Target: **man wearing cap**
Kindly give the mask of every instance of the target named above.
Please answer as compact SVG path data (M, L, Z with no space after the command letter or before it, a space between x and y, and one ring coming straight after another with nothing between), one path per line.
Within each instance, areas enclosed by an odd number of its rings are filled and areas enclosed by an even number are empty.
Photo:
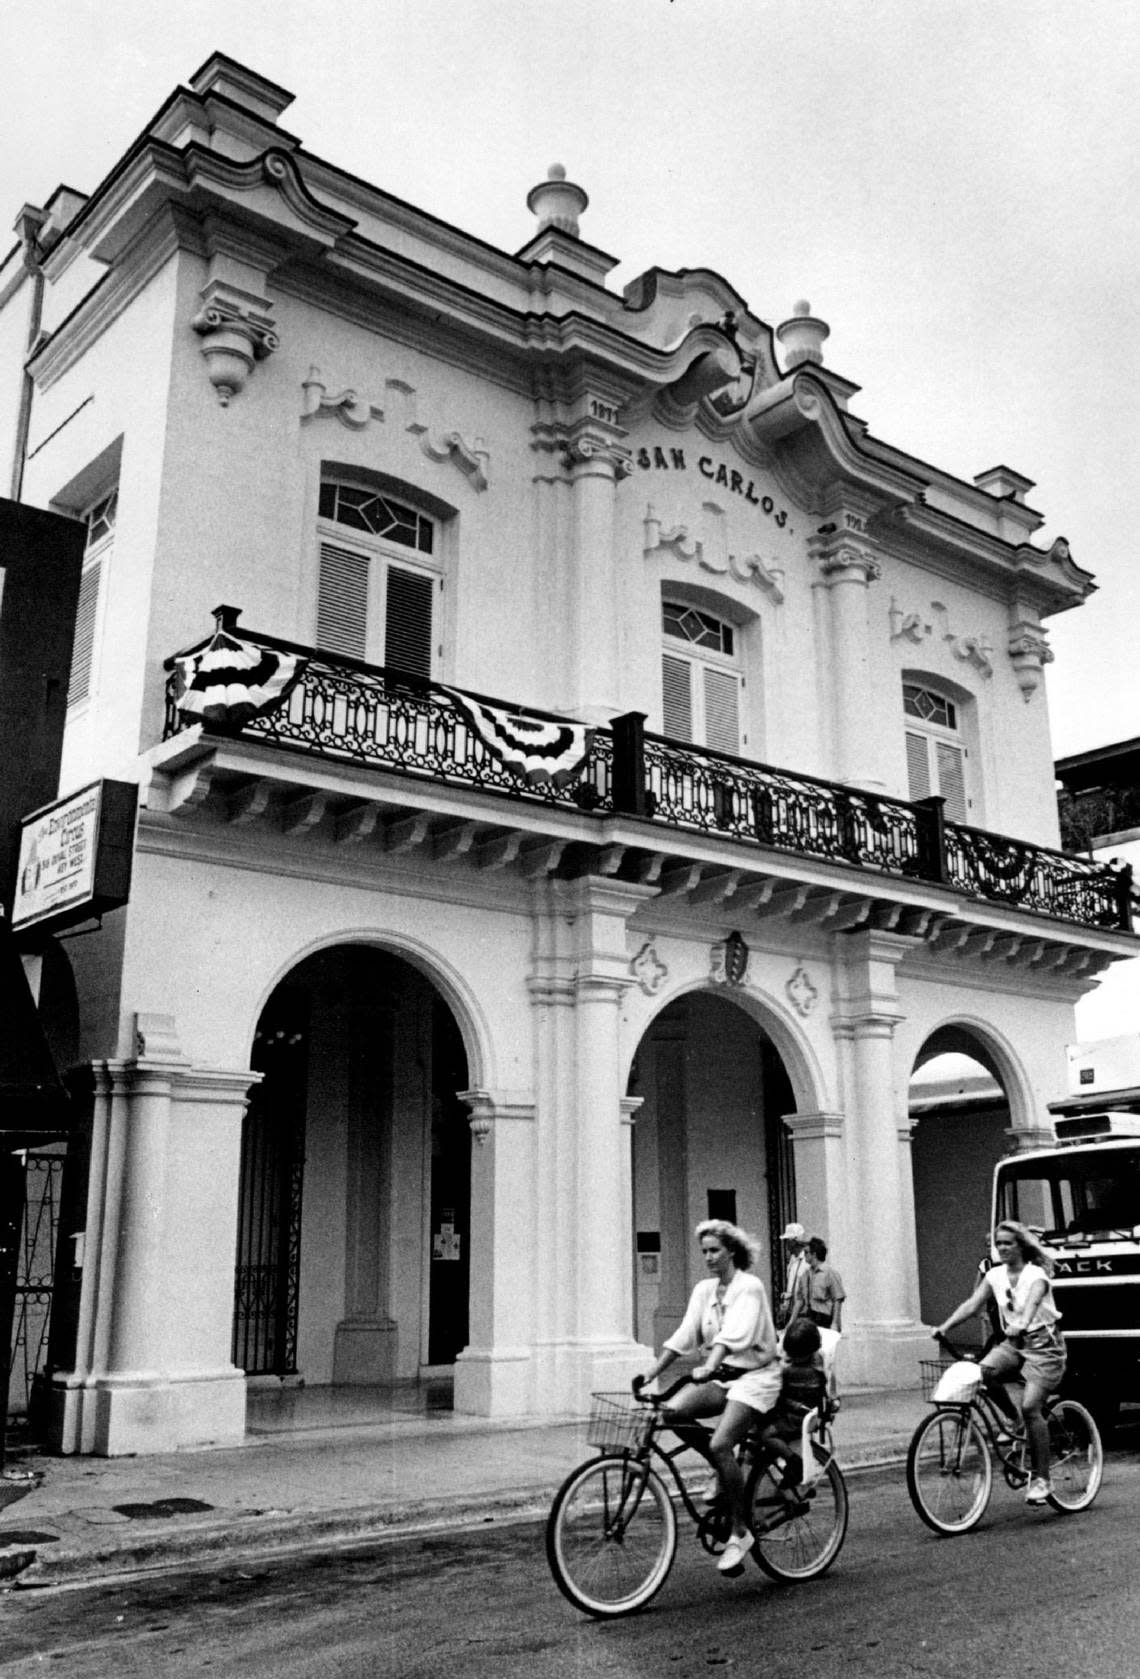
M808 1236L805 1227L797 1222L789 1222L780 1239L788 1245L788 1255L785 1286L780 1303L780 1323L784 1328L798 1316L807 1316L809 1308L809 1291L811 1271L806 1252Z

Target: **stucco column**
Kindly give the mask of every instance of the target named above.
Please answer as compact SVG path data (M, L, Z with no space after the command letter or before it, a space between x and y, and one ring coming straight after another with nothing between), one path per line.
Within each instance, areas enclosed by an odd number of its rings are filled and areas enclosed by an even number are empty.
M239 1443L245 1436L245 1380L231 1359L241 1126L249 1089L259 1076L251 1071L194 1068L181 1054L167 1017L140 1017L138 1057L97 1065L94 1122L75 1368L53 1378L58 1449L110 1455L167 1451L189 1446Z
M873 694L868 598L870 585L881 576L881 566L865 543L852 541L846 533L825 526L811 546L819 571L819 585L826 592L830 646L829 673L829 709L835 756L835 780L872 790L884 787L873 732L866 727L866 711Z
M470 1314L468 1345L456 1359L454 1402L456 1411L479 1415L516 1415L534 1408L534 1372L532 1352L536 1309L535 1262L543 1240L541 1222L534 1219L534 1105L517 1102L486 1090L472 1089L458 1094L469 1107L472 1132Z
M847 1200L850 1211L843 1267L848 1297L844 1316L846 1347L844 1366L847 1380L903 1386L915 1379L914 1361L925 1342L914 1318L917 1270L912 1185L905 1178L910 1152L899 1135L907 1125L906 1092L908 1070L896 1065L893 1033L904 1016L897 989L897 968L918 941L909 937L873 930L847 936L841 957L841 1002L832 1023L844 1066Z
M848 1229L845 1187L844 1146L844 1117L841 1112L795 1112L781 1117L792 1137L796 1191L796 1215L811 1234L818 1234L826 1240L837 1268L844 1271Z
M572 481L575 585L573 593L573 631L575 654L571 707L575 715L591 723L606 723L622 710L617 582L618 570L615 551L616 485L630 471L627 451L599 433L584 430L567 445L566 458Z
M528 1256L535 1279L535 1407L547 1411L583 1410L592 1388L622 1387L650 1356L633 1338L632 1105L626 1097L620 1011L632 979L627 924L634 911L657 890L598 876L570 882L544 883L536 889L534 970L529 981L536 1027L536 1237Z

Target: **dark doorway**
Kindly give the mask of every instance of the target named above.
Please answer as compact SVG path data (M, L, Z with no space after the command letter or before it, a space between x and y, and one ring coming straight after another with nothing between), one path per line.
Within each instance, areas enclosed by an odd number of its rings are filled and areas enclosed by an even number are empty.
M433 1010L430 1211L431 1242L429 1300L428 1363L433 1366L452 1363L467 1344L469 1329L469 1220L472 1141L467 1108L457 1098L456 1091L466 1088L467 1062L459 1032L450 1010L437 998Z
M247 1374L286 1376L296 1372L301 1223L305 1143L309 1006L306 992L281 986L265 1008L255 1038L251 1061L263 1080L253 1089L243 1124L232 1359Z

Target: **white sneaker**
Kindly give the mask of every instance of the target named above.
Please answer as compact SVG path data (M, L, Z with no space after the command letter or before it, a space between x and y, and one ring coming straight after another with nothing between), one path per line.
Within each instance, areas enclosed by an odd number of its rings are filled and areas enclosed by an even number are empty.
M754 1536L750 1531L742 1535L732 1535L723 1554L716 1565L723 1574L739 1570L745 1557L754 1544Z
M1042 1477L1032 1477L1025 1496L1025 1503L1033 1505L1040 1505L1046 1503L1053 1490L1051 1481Z

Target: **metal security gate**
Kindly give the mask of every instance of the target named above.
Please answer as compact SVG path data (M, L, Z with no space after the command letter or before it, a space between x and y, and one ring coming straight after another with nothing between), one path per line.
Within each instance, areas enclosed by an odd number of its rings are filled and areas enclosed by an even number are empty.
M50 1327L61 1189L66 1154L61 1151L28 1151L25 1156L24 1218L18 1246L7 1412L9 1419L26 1417L36 1377L45 1371Z
M307 1086L308 1005L305 996L284 991L267 1005L255 1041L252 1064L264 1077L252 1093L243 1125L232 1359L246 1374L284 1376L296 1373L298 1304Z
M795 1110L794 1094L782 1060L773 1046L766 1043L763 1052L763 1089L767 1116L766 1133L769 1251L774 1300L778 1300L785 1286L788 1250L779 1237L788 1224L797 1219L794 1150L791 1134L780 1116Z

